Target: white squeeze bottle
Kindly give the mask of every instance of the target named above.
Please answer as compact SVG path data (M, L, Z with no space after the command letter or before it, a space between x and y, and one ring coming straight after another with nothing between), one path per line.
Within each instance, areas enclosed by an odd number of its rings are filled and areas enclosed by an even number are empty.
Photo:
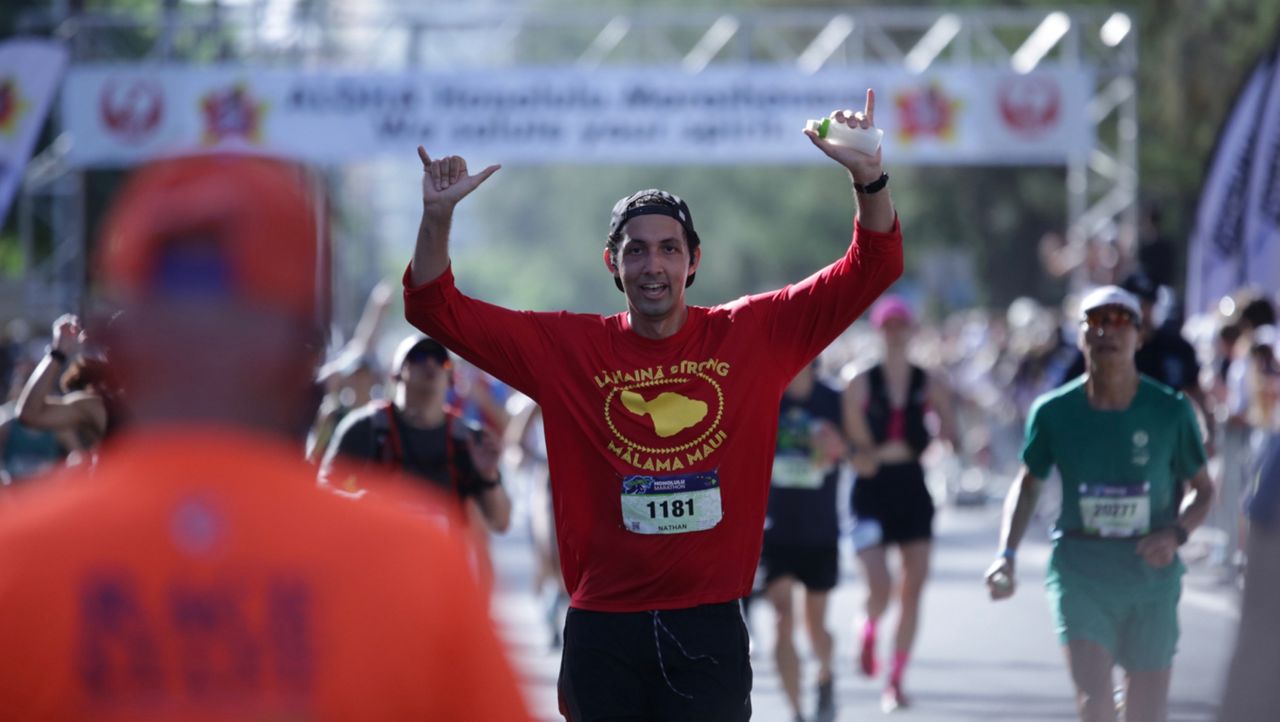
M806 129L816 132L819 137L825 139L834 144L853 148L863 153L874 154L880 143L883 136L883 130L878 128L868 128L854 127L833 121L830 117L819 120L807 120Z

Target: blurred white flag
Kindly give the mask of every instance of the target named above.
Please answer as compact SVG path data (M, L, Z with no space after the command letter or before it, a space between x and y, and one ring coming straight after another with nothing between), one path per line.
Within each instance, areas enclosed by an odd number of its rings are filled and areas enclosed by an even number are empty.
M1242 238L1246 269L1246 284L1273 293L1280 288L1280 55L1273 56L1269 89L1259 116L1259 123L1253 145L1252 164Z
M14 39L0 43L0 226L2 226L22 178L40 130L49 111L68 59L68 53L60 43L35 39Z
M1276 63L1272 53L1268 53L1255 67L1236 100L1230 114L1220 131L1207 174L1203 181L1189 247L1186 311L1193 314L1212 310L1223 296L1232 294L1250 281L1250 251L1246 242L1246 224L1253 212L1250 207L1258 198L1256 184L1265 180L1258 178L1256 158L1264 155L1274 160L1275 148L1265 149L1258 147L1261 128L1274 128L1276 119L1264 120L1263 112L1280 94L1280 85L1275 82Z

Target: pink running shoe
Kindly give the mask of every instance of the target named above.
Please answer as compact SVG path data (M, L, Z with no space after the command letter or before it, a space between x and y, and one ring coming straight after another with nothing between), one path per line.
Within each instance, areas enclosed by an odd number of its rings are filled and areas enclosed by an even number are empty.
M862 642L859 658L859 668L862 675L866 677L871 678L875 676L877 672L877 662L875 654L875 637L870 635L863 635Z

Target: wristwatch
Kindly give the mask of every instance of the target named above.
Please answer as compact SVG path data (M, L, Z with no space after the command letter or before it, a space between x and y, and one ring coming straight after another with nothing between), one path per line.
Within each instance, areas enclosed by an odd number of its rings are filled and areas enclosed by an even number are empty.
M864 185L855 181L853 185L856 192L860 194L867 195L874 194L886 187L889 179L887 172L882 172L881 176L876 180L870 183Z
M65 366L68 359L66 354L62 351L51 346L46 351L46 355L50 358Z
M1174 532L1177 543L1179 546L1183 545L1188 541L1189 535L1188 531L1178 523L1174 523L1171 527Z

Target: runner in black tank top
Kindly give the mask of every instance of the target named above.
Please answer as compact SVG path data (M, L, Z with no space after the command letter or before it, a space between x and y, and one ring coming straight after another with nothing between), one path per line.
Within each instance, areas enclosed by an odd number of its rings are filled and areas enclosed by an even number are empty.
M886 547L897 545L901 558L900 608L892 661L881 704L888 711L907 704L902 691L903 676L918 624L921 594L928 572L934 508L919 460L932 438L924 419L929 412L938 415L940 437L951 441L953 426L948 392L942 382L908 361L907 350L915 325L909 306L898 297L887 296L872 311L872 323L880 330L885 348L882 363L855 376L845 394L846 428L855 447L854 462L857 474L852 496L854 545L868 588L858 667L869 678L877 674L876 637L878 621L889 605L893 582L887 561Z
M815 360L790 382L781 400L779 424L765 525L761 563L764 573L765 595L775 609L777 629L774 655L781 684L795 720L806 720L801 710L801 663L792 637L797 620L803 615L814 657L818 664L815 721L826 722L836 717L832 662L833 640L825 622L829 593L836 585L839 575L837 487L841 460L847 456L840 393L817 377ZM803 587L802 604L793 604L795 586Z

